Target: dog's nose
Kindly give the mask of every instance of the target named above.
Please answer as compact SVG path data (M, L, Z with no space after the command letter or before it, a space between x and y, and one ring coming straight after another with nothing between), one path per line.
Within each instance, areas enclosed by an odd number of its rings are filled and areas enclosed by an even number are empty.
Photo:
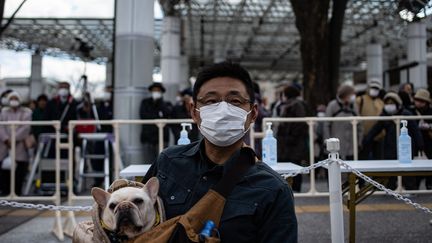
M133 204L129 202L122 202L119 204L118 205L115 210L115 213L119 212L128 211L132 208L133 208Z

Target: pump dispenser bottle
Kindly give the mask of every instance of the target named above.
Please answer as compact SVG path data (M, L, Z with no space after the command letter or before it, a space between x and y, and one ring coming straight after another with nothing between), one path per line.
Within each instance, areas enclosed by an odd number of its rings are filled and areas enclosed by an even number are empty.
M262 156L263 162L264 162L271 166L272 165L276 165L277 163L277 142L276 138L273 137L273 132L271 128L272 124L271 122L267 122L266 124L267 126L267 130L266 130L264 139L262 141Z
M185 145L190 144L190 139L188 137L188 133L186 129L186 127L190 127L188 128L192 129L192 124L190 123L181 123L182 129L182 131L180 133L180 138L178 140L177 144L180 145Z
M407 124L407 120L402 120L401 123L402 123L402 127L400 130L400 134L398 144L398 148L399 162L402 163L410 163L412 162L411 139L409 135L408 134Z

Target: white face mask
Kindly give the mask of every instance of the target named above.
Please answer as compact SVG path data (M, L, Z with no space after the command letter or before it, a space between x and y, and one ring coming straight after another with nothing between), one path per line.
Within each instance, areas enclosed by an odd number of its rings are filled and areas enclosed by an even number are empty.
M317 117L325 117L326 116L325 112L318 112L317 115Z
M112 94L109 92L105 92L103 96L103 100L106 101L110 101L112 97Z
M248 115L251 111L248 112L240 108L223 101L222 102L202 107L198 110L200 112L201 122L199 128L203 136L214 145L221 147L229 146L240 140L249 129L245 130L244 126Z
M354 95L353 94L350 98L350 103L354 103L356 99L356 96Z
M378 96L379 94L379 90L374 88L370 88L372 89L369 89L369 96L374 97L374 98Z
M65 88L60 88L58 91L58 95L61 97L65 97L69 96L69 90Z
M162 98L162 93L157 91L153 92L151 92L152 98L155 100Z
M395 114L397 110L397 108L395 104L387 104L384 107L384 111L385 109L386 113L391 114Z
M15 108L19 106L20 106L20 102L17 100L10 100L9 102L9 106L13 108Z

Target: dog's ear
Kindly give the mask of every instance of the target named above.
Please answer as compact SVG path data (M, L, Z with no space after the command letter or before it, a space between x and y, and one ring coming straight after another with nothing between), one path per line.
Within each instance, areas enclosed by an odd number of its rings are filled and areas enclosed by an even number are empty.
M147 193L153 202L155 202L156 201L159 189L159 181L157 177L151 177L147 182L144 187L144 189Z
M96 187L94 187L93 189L92 187L91 193L93 197L97 204L105 208L111 196L111 194L100 188Z

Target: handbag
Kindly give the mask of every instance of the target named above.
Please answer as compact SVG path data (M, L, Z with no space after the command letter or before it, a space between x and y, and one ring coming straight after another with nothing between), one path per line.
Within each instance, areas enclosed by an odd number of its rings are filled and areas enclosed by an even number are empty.
M12 162L10 156L7 156L6 159L5 157L1 163L1 169L4 170L11 170L11 164Z

